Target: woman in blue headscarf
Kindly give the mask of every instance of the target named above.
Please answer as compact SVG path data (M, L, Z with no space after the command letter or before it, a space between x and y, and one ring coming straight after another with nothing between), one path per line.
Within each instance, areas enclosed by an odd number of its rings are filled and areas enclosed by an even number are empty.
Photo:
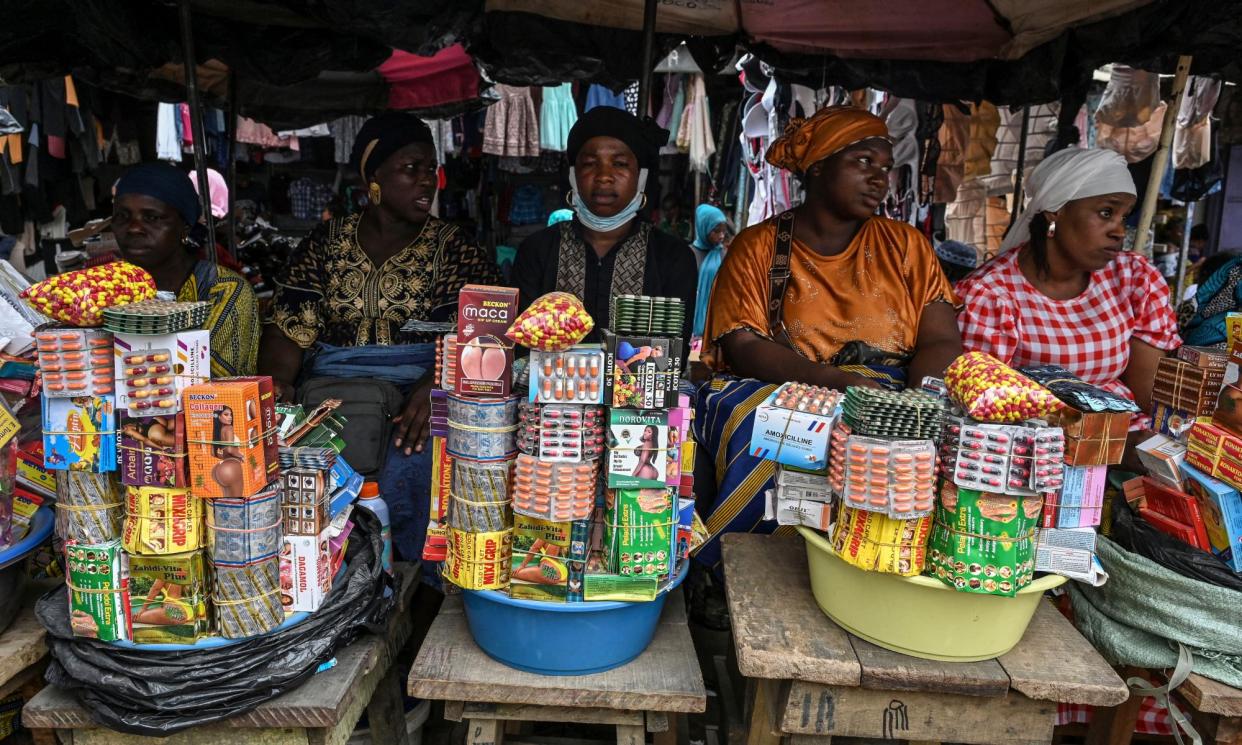
M693 326L693 337L701 337L704 330L706 315L712 287L717 273L723 260L728 229L728 223L725 214L718 208L709 204L699 204L695 214L695 239L692 244L699 264L696 303Z

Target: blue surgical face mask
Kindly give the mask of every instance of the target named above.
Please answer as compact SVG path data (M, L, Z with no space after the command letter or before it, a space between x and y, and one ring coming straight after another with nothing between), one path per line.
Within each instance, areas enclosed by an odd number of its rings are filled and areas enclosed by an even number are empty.
M586 228L598 232L609 232L626 224L634 218L642 204L649 169L640 169L637 192L631 202L617 214L610 217L600 217L591 212L582 199L576 185L576 169L571 167L569 171L569 180L572 197L572 204L577 218Z

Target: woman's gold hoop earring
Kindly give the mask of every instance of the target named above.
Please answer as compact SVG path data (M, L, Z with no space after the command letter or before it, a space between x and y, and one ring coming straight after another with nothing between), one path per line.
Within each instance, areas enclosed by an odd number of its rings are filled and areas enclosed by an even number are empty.
M567 206L573 208L573 189L567 191L565 197L565 201Z
M369 187L369 199L371 203L378 206L381 202L382 193L381 192L381 188L378 183L372 182Z
M647 206L648 199L647 195L642 193L642 200L639 209L643 209Z

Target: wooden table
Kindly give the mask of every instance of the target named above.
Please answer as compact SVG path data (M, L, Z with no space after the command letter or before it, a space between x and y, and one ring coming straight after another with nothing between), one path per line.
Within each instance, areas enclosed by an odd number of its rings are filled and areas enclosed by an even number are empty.
M258 745L344 745L366 709L374 742L404 745L407 741L399 677L391 663L410 637L413 627L409 604L420 579L418 565L398 564L394 567L400 580L398 606L391 614L386 635L366 634L336 654L336 667L310 677L304 684L245 713L214 724L192 728L166 738L150 738L120 733L98 726L70 692L48 686L23 708L23 724L30 729L56 729L63 740L76 745L215 745L219 743Z
M1068 621L1044 601L1019 645L998 659L972 663L934 662L892 652L853 636L831 621L816 604L811 592L804 545L801 538L734 534L723 537L724 570L739 669L754 690L748 745L768 745L788 736L793 745L827 745L833 736L931 742L977 743L983 745L1051 742L1057 702L1113 706L1129 698L1126 685Z
M1192 674L1173 693L1183 711L1187 714L1206 745L1242 745L1242 691L1198 674ZM1096 709L1087 736L1088 745L1129 745L1133 737L1142 697L1137 695L1113 709ZM1168 681L1160 672L1128 669L1123 674L1134 674L1160 685Z
M414 697L445 701L445 718L454 721L468 720L467 745L503 745L506 722L552 722L615 725L618 745L644 745L646 732L653 732L656 745L673 745L676 741L676 714L703 712L706 707L706 691L688 628L681 591L669 596L652 643L639 657L624 666L601 673L579 676L547 676L518 671L488 657L475 643L469 631L460 597L450 597L444 603L411 670L408 691Z

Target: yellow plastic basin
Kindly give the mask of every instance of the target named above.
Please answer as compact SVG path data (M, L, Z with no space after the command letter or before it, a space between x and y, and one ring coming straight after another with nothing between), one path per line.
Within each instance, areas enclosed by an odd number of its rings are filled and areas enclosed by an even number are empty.
M1020 641L1045 591L1062 585L1067 578L1051 574L1037 579L1013 597L962 593L929 576L905 577L861 570L838 558L823 535L802 525L797 528L806 541L811 587L817 604L832 620L851 633L887 649L921 658L954 662L970 662L994 658L1009 651Z

